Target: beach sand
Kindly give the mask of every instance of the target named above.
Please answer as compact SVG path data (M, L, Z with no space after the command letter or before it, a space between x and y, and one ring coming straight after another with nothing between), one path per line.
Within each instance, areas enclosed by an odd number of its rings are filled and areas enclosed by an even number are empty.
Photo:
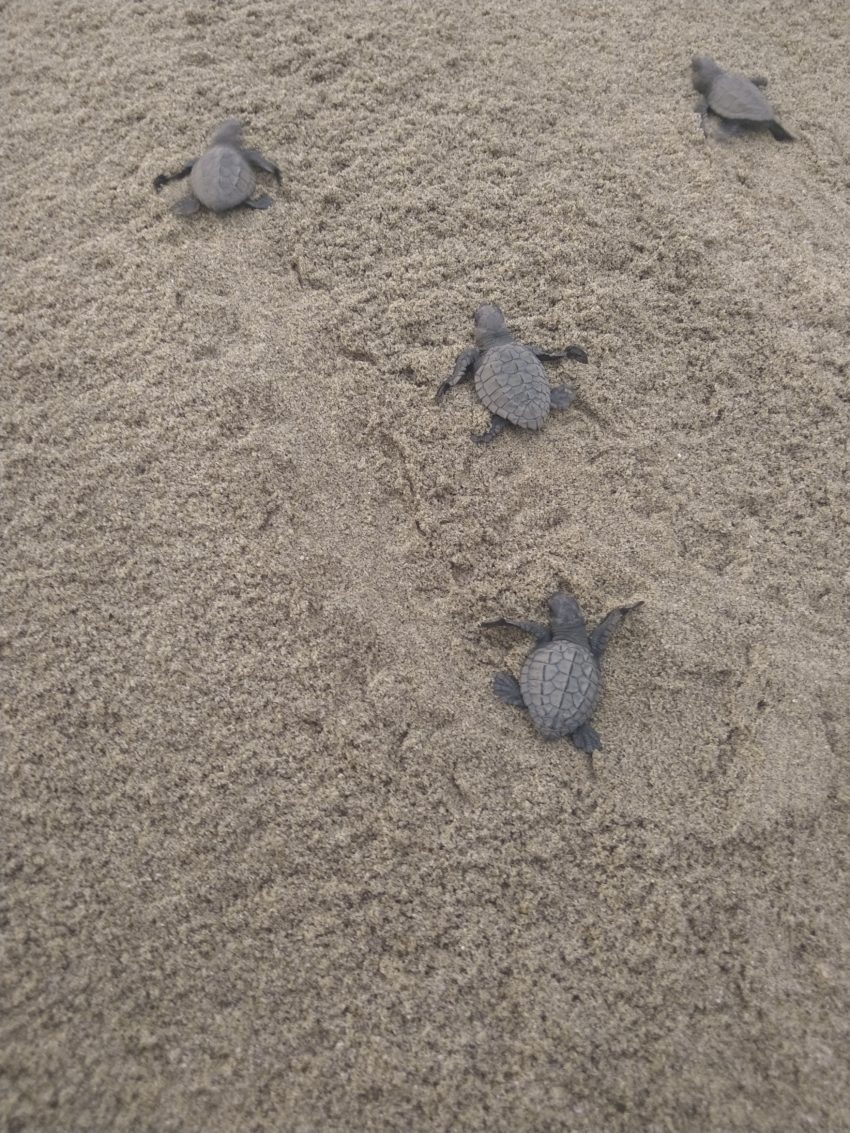
M3 863L7 910L1 1113L8 1133L495 1132L821 1133L847 1128L846 895L847 770L844 444L847 427L847 34L844 4L584 2L473 0L441 4L18 0L3 9L6 360L4 364ZM609 647L593 766L566 741L551 745L491 693L492 671L518 668L530 639L477 627L497 615L539 618L556 588L576 594L592 622L614 605L643 600ZM469 441L489 420L467 383L436 406L433 392L471 339L473 310L495 300L522 341L584 345L591 362L547 368L577 389L577 403L535 435L512 429L486 450ZM240 115L248 140L283 168L270 211L173 217L181 184L153 193L152 178L199 154L216 123ZM767 92L796 141L703 138L687 66L694 51L770 81Z

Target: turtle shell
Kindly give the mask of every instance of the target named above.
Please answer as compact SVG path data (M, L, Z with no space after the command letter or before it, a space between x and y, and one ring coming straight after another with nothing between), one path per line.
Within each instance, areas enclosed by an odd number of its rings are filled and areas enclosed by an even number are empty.
M509 343L487 349L475 374L476 393L483 404L492 412L518 426L534 430L540 429L549 413L550 405L550 387L543 365L529 349L519 343Z
M748 122L770 122L775 118L775 112L758 87L743 75L726 72L722 72L712 83L707 99L709 107L717 114L728 120Z
M565 640L554 640L539 646L526 658L520 676L520 686L525 703L535 726L546 739L553 739L570 735L590 718L599 698L601 687L599 671L593 656L587 648Z
M200 202L212 211L224 211L242 203L254 192L255 178L250 165L238 149L227 145L217 145L212 147L195 162L190 177L192 190Z

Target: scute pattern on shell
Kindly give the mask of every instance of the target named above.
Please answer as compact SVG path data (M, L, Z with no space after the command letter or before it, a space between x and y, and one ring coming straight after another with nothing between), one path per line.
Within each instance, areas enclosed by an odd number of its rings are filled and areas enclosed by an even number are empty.
M711 109L726 119L733 120L757 122L768 122L774 119L775 112L761 91L745 76L724 72L718 76L712 84L708 97L708 103Z
M215 211L224 211L242 203L251 195L255 186L255 177L248 162L237 149L231 146L219 145L211 148L196 161L190 177L192 189L197 199L208 208Z
M599 698L601 685L598 668L592 655L586 648L568 641L556 640L541 645L528 656L522 668L520 684L524 700L535 725L545 737L553 739L569 735L589 719Z
M486 408L518 426L534 430L541 428L550 410L550 387L543 365L530 350L518 343L510 343L488 349L474 376L477 395Z

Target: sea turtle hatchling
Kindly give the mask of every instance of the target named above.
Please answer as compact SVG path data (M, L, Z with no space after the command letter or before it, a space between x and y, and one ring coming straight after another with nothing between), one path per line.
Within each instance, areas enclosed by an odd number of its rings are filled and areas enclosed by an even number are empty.
M475 389L478 397L492 415L490 428L484 433L471 435L476 443L485 444L495 439L509 423L530 430L540 430L551 408L566 409L574 399L574 393L567 385L551 389L541 361L557 361L568 358L584 363L588 360L586 352L580 346L572 345L561 351L547 351L536 345L517 343L508 329L502 311L494 304L483 304L474 313L474 346L465 350L457 357L451 376L441 383L434 400L441 402L448 390L470 375L474 375Z
M704 133L706 128L707 113L711 112L732 126L741 126L768 129L776 140L786 142L795 140L779 122L772 107L759 88L767 84L764 78L748 78L744 75L725 71L712 59L706 56L693 56L691 64L693 85L702 97L698 106Z
M280 186L281 176L279 168L256 150L244 148L242 144L243 125L238 119L229 119L216 129L210 140L210 146L205 153L190 162L174 175L161 174L152 182L157 193L169 182L190 178L190 193L175 204L172 210L180 216L195 213L202 204L214 212L222 212L243 204L255 209L266 209L274 202L265 194L251 198L256 184L254 168L272 174Z
M527 709L534 725L544 738L553 740L568 735L578 749L588 754L601 747L600 738L589 722L601 694L601 663L603 654L612 635L629 612L641 606L642 602L614 608L588 636L584 617L577 600L562 591L549 598L550 626L531 621L502 618L482 623L483 628L510 626L518 628L535 637L536 643L523 664L519 681L508 672L496 673L492 684L495 693L504 703Z

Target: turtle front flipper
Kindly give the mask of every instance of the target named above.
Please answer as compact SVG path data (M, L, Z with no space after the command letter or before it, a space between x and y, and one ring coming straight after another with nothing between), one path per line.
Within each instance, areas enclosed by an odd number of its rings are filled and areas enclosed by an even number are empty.
M555 362L567 359L577 361L584 364L588 364L588 356L585 350L576 344L572 344L559 351L549 351L536 344L526 344L528 349L541 361L548 362Z
M481 622L481 628L494 628L511 627L519 629L535 638L539 643L548 642L552 637L548 626L534 621L501 617L497 619Z
M794 141L794 137L782 127L782 125L775 119L768 123L768 128L775 140L782 142L789 142Z
M709 128L708 121L710 112L711 113L708 101L704 96L698 102L695 108L695 113L699 115L700 124L704 137L708 138L709 134Z
M576 344L570 344L563 352L563 357L585 364L589 361L587 353L584 349Z
M475 443L483 445L491 443L504 431L508 424L507 420L496 414L492 414L490 428L485 432L481 434L471 434L472 439Z
M525 708L525 704L519 683L513 675L507 672L500 672L493 675L493 691L498 698L508 705Z
M156 177L153 182L153 187L156 192L160 192L163 187L170 182L177 181L184 179L191 174L195 161L193 160L175 174L161 174Z
M451 375L441 383L435 395L435 401L439 403L443 400L449 390L470 376L480 356L479 350L474 347L470 347L457 356Z
M587 722L570 734L570 738L576 747L581 751L589 755L594 751L601 749L602 745L600 737L593 727Z
M274 176L278 185L282 184L281 172L278 166L264 157L258 150L250 149L243 149L242 154L250 163L259 169Z
M611 611L593 631L590 635L589 641L591 650L598 664L600 664L602 657L611 637L628 613L642 606L644 602L640 601L631 605L618 607Z

